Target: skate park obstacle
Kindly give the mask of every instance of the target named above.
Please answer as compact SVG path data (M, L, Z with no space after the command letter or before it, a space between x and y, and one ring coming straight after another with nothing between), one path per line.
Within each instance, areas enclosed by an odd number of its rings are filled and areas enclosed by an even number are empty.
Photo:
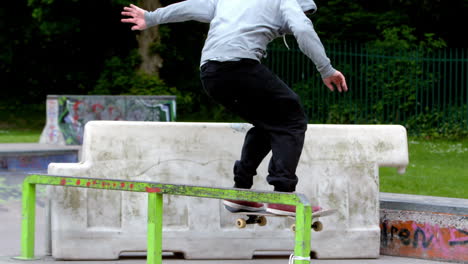
M295 233L294 264L310 263L310 243L312 215L311 206L305 195L298 193L287 193L247 190L231 188L218 188L199 186L181 185L139 181L128 181L112 179L105 179L32 174L27 177L23 182L21 237L21 255L16 259L25 260L35 260L34 252L35 232L35 219L36 185L46 185L95 189L147 193L148 197L147 217L147 264L162 264L163 222L163 195L172 195L219 199L225 199L244 200L257 202L287 204L296 206L296 224Z

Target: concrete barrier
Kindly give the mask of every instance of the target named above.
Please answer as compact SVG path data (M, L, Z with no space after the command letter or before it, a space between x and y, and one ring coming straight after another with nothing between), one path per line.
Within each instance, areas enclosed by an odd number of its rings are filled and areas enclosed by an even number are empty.
M380 237L379 220L379 186L378 167L383 166L397 167L402 173L408 163L406 130L401 126L308 125L304 150L297 172L300 179L297 191L306 194L313 204L318 204L326 208L337 208L339 213L322 219L324 231L312 234L312 249L318 258L377 258L379 254ZM232 186L232 163L239 157L244 136L250 126L246 124L127 122L92 121L87 124L84 138L82 162L75 164L50 164L48 173L56 175L157 181L170 183L228 187ZM62 188L52 190L51 217L52 257L64 259L117 259L122 252L146 251L145 232L145 197L134 193L114 193L106 191L84 190ZM291 221L274 217L266 227L252 226L239 231L235 226L236 216L226 212L220 201L198 198L173 197L165 199L163 251L183 252L187 259L249 259L258 251L291 251L294 246L294 237L289 228ZM259 167L254 183L256 189L273 190L265 181L269 156Z
M176 121L176 96L106 96L62 95L48 95L46 105L46 124L42 132L40 139L40 143L45 144L68 145L82 145L84 127L88 121L97 120L117 120L140 121Z
M468 263L468 199L460 199L423 196L381 193L381 254L388 255L410 257L435 260L454 261L462 263Z

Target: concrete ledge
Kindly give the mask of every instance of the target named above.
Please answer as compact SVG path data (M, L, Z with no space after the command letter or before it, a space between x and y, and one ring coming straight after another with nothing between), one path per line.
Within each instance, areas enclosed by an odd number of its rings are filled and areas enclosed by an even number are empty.
M380 202L381 254L386 255L420 258L425 259L450 261L464 263L468 263L468 199L459 199L438 197L398 194L380 193Z
M78 162L81 148L80 146L62 146L47 144L39 144L33 143L29 144L19 143L17 144L0 144L0 173L3 174L13 172L18 172L22 171L29 172L42 172L47 170L49 163L56 162L61 162L65 163L74 162Z
M428 196L414 195L403 194L387 193L380 193L380 207L386 209L403 210L410 211L444 213L451 214L468 215L468 199L462 199L439 197Z
M81 147L77 145L69 146L65 146L49 144L27 143L8 143L4 144L0 144L0 157L5 156L17 155L38 154L44 154L55 153L53 154L62 153L76 153L80 151Z

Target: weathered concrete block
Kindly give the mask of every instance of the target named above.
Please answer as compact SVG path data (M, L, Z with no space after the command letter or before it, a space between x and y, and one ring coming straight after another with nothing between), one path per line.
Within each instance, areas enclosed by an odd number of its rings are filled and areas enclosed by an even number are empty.
M309 125L304 150L297 173L300 179L297 191L306 194L312 202L326 208L337 208L339 213L321 220L325 226L323 231L312 235L312 249L319 258L375 258L379 256L380 235L379 222L379 188L378 167L383 166L397 167L402 172L408 163L406 130L400 126ZM57 175L147 180L172 183L230 187L233 183L232 178L233 162L239 157L244 136L250 126L246 124L196 123L172 123L91 121L86 126L82 160L76 164L50 164L48 173ZM146 195L142 194L55 187L52 192L52 253L55 258L72 259L116 259L124 251L146 251ZM183 253L190 259L247 259L252 257L255 251L292 251L294 244L294 235L289 229L292 220L272 218L266 227L250 226L240 231L234 226L236 216L226 212L219 200L185 197L165 196L163 250ZM265 181L269 156L259 167L254 183L256 189L273 190Z

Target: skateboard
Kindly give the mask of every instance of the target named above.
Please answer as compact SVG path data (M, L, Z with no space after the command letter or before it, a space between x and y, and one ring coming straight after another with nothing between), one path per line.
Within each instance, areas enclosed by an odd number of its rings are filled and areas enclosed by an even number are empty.
M243 218L238 218L236 221L236 226L239 228L244 228L250 224L257 224L260 226L265 226L267 223L267 217L284 217L288 218L295 219L295 216L285 215L279 215L270 213L265 210L255 212L245 211L231 211L231 213L239 215L247 216L247 219ZM323 225L321 221L315 220L321 217L330 216L338 211L335 209L329 209L325 210L322 210L312 213L313 222L311 226L312 229L317 232L321 231L323 229ZM291 231L295 231L295 223L291 227Z

